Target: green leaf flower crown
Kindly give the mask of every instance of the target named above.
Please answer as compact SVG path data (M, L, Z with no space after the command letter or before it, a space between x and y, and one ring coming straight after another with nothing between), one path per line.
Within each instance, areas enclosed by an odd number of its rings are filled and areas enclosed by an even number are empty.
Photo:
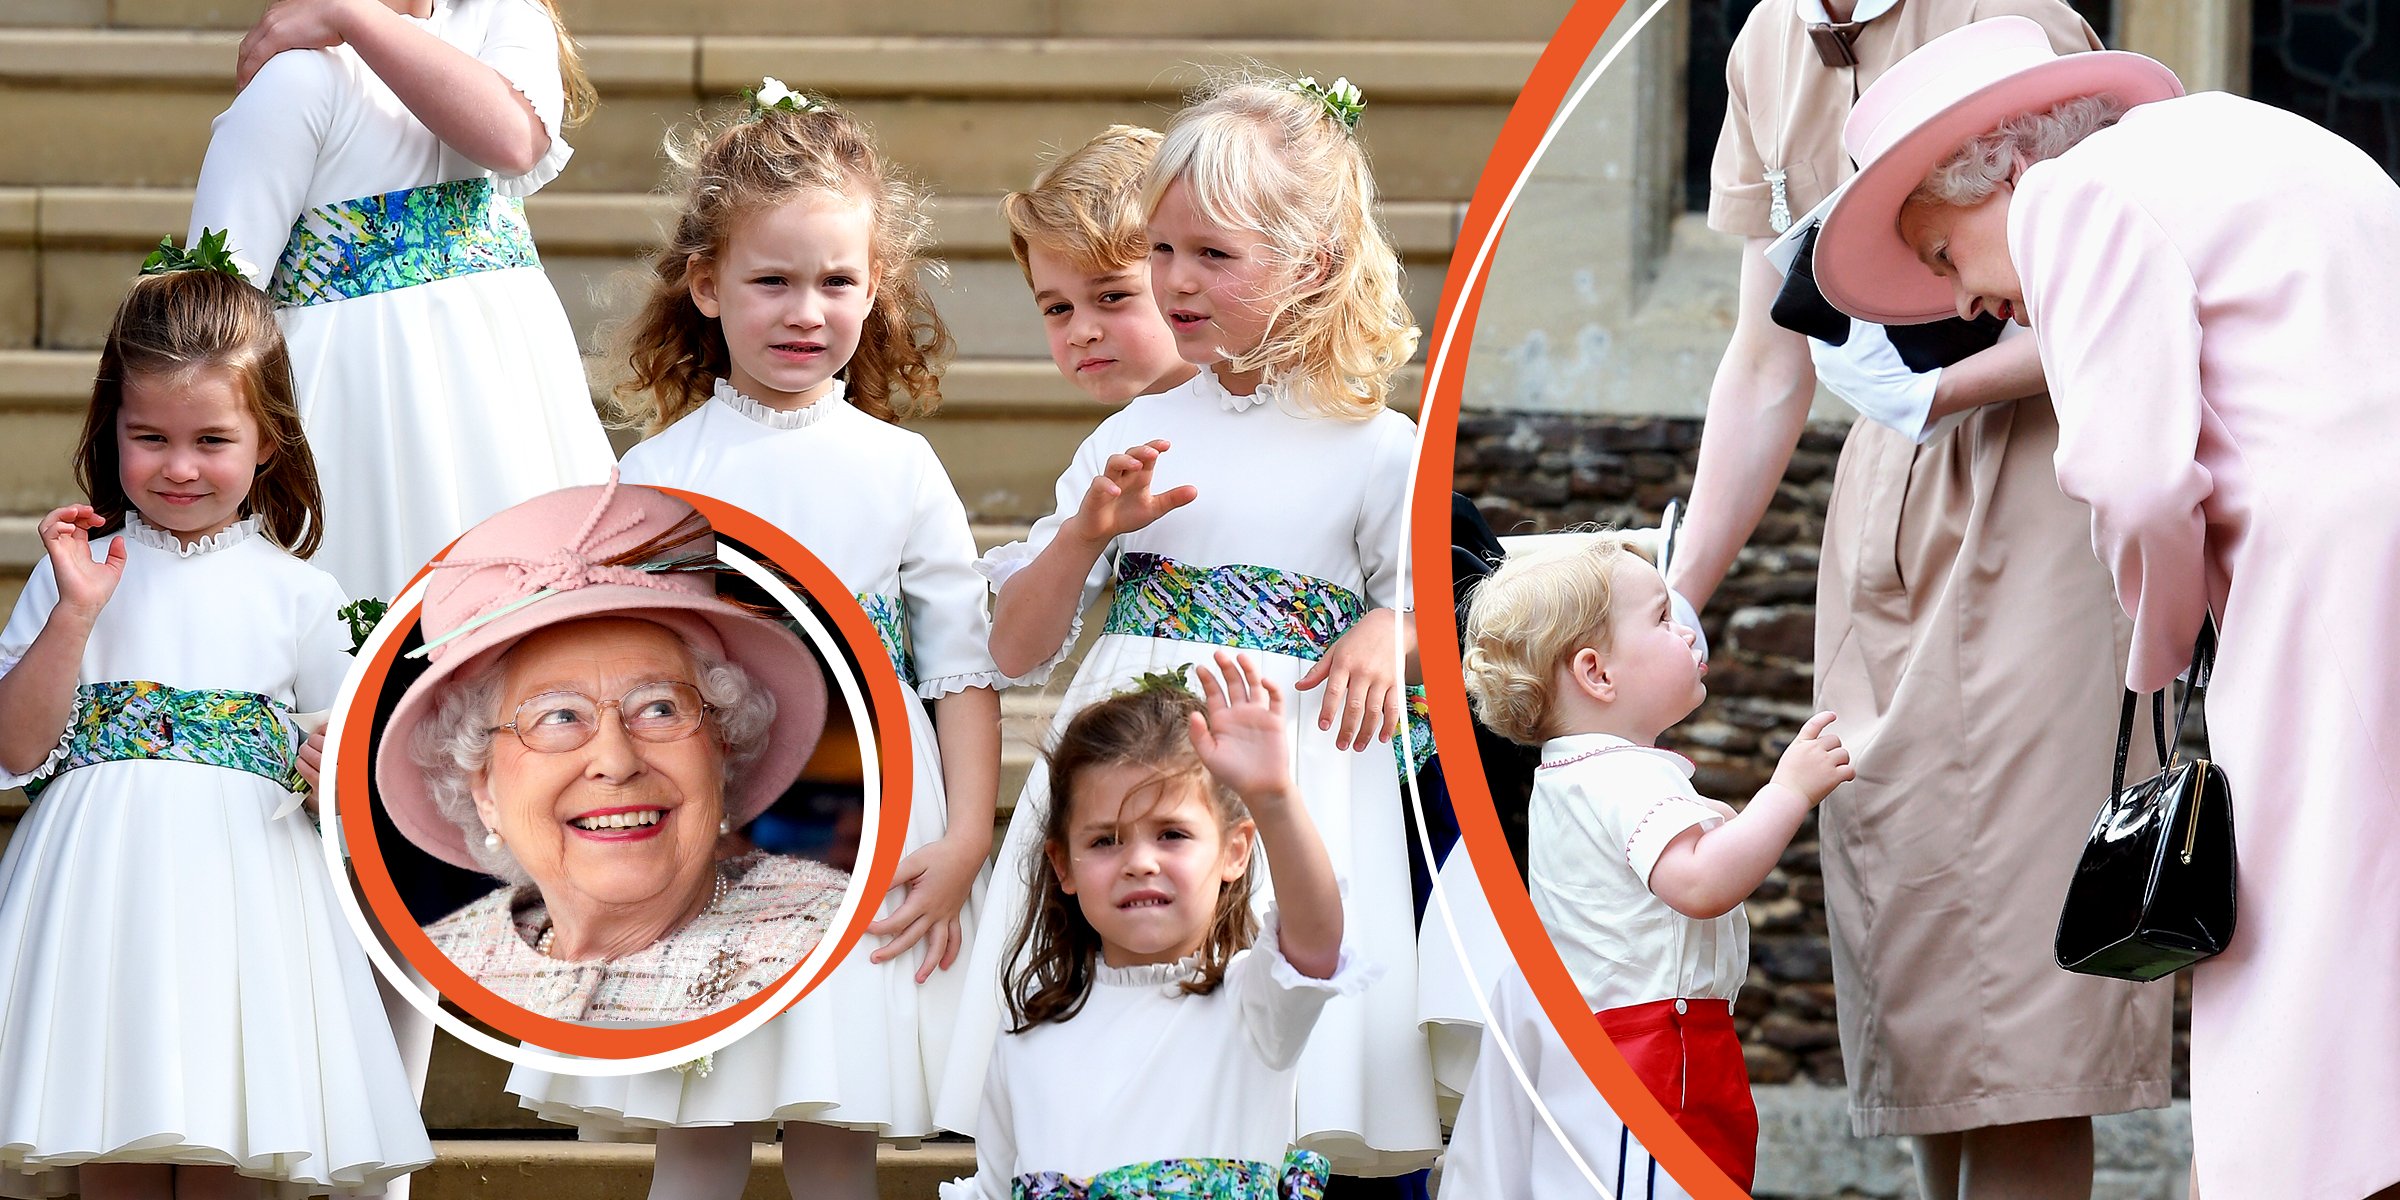
M362 649L368 637L388 610L388 604L378 598L367 597L345 606L337 610L337 617L348 626L351 638L350 654L356 656Z
M1199 694L1188 681L1186 673L1189 669L1187 665L1176 667L1168 671L1142 673L1135 678L1131 686L1117 691L1116 695L1146 695L1156 693L1169 693L1198 699Z
M1344 77L1340 77L1329 87L1321 84L1312 76L1305 76L1287 83L1287 90L1315 97L1325 108L1327 113L1348 129L1355 131L1363 113L1366 103L1359 88Z
M171 237L164 237L145 259L139 274L147 276L194 270L218 271L248 281L247 264L226 249L229 230L209 230L204 228L198 240L188 248L178 248Z
M830 111L830 106L815 96L789 88L784 82L774 77L763 77L759 88L744 88L742 95L749 108L747 119L755 121L774 111L801 113Z

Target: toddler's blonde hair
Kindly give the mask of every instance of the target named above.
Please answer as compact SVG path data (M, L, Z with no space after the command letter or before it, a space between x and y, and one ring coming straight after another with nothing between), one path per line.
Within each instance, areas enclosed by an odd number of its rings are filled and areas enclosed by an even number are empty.
M1029 247L1036 243L1059 252L1086 271L1118 271L1145 262L1151 249L1141 198L1144 181L1156 156L1162 135L1145 127L1116 124L1051 163L1037 176L1030 190L1007 193L1000 205L1010 229L1011 251L1030 284Z
M1306 413L1355 419L1371 418L1388 400L1392 377L1412 355L1419 336L1402 290L1398 257L1377 218L1377 195L1364 151L1353 132L1315 96L1292 90L1286 77L1250 71L1208 85L1170 124L1143 192L1142 211L1146 220L1170 185L1182 182L1197 213L1212 224L1259 234L1269 247L1281 289L1265 299L1273 317L1260 346L1225 365L1233 372L1264 371L1269 381L1286 385L1295 404Z
M1621 558L1642 556L1611 531L1596 531L1596 536L1573 537L1564 545L1513 551L1496 572L1472 590L1463 636L1462 680L1478 717L1487 727L1518 744L1539 745L1550 735L1556 673L1580 647L1591 646L1607 653L1613 600L1612 573Z

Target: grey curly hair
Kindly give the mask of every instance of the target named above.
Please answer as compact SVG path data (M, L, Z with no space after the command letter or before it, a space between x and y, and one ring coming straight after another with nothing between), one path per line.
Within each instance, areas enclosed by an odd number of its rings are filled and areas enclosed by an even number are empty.
M507 656L506 651L481 668L443 684L431 712L419 726L409 749L413 760L425 770L426 788L439 813L461 829L467 850L484 871L514 885L532 881L504 846L488 847L483 843L486 829L476 809L471 789L473 780L489 767ZM774 695L740 666L689 642L677 634L695 670L695 683L704 700L714 707L716 741L724 756L724 793L740 794L749 771L766 749L765 736L777 711Z
M2060 155L2094 133L2117 123L2131 106L2110 93L2069 99L2044 111L2013 116L1994 129L1973 138L1933 169L1906 200L1903 207L1938 205L1973 208L2025 167Z

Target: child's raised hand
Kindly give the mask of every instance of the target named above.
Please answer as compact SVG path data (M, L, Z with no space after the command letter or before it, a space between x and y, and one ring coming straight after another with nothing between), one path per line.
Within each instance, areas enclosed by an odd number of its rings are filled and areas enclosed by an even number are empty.
M867 932L890 939L869 956L874 963L888 962L922 941L927 949L914 978L921 986L937 971L951 968L964 944L960 916L988 850L988 831L959 831L925 845L903 857L897 867L893 887L906 890L902 902L889 914L870 925Z
M1363 615L1338 637L1331 649L1294 684L1297 689L1306 690L1323 685L1326 690L1320 705L1320 729L1333 729L1337 749L1364 751L1395 736L1407 697L1398 669L1399 612L1380 608Z
M54 510L41 521L38 532L54 572L60 593L59 606L87 618L96 617L121 581L127 557L124 539L113 540L105 560L94 562L89 549L89 531L106 523L89 505L73 505Z
M1194 668L1203 694L1203 712L1191 715L1191 736L1195 750L1211 774L1248 804L1292 797L1296 791L1292 770L1291 746L1281 689L1263 675L1249 655L1219 650L1214 672L1203 666Z
M1856 778L1849 754L1838 736L1828 728L1835 718L1832 712L1819 712L1808 720L1781 757L1770 783L1783 786L1806 797L1812 807L1821 803L1836 786Z
M1151 490L1157 461L1171 446L1166 439L1156 439L1110 457L1102 473L1093 479L1066 533L1103 545L1116 536L1145 528L1165 514L1192 502L1198 495L1197 488L1188 484L1155 495Z

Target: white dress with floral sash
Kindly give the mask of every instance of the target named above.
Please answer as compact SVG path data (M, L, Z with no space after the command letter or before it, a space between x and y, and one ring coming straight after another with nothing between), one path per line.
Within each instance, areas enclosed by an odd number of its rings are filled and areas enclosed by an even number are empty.
M572 153L559 132L563 104L555 26L534 0L437 0L421 27L496 69L526 97L552 137L548 154L524 175L496 176L440 142L349 47L288 51L270 60L216 121L195 196L190 230L229 229L229 245L274 300L291 351L297 395L325 494L327 537L314 560L354 595L391 599L416 570L467 527L504 508L559 487L604 482L613 456L593 406L574 332L535 252L522 201L557 175Z
M1405 799L1392 747L1343 752L1317 723L1323 690L1289 691L1358 614L1405 603L1400 551L1415 426L1389 410L1363 422L1299 415L1271 389L1234 397L1205 371L1174 390L1137 399L1098 425L1057 482L1057 511L1036 524L1028 541L997 549L980 564L997 586L1050 543L1111 455L1158 437L1172 442L1154 472L1157 491L1195 484L1198 499L1112 544L1085 582L1084 607L1109 590L1108 624L1061 697L1052 735L1086 705L1133 686L1139 675L1210 661L1219 647L1247 650L1289 695L1298 783L1345 887L1346 942L1383 973L1371 988L1328 1004L1300 1066L1296 1142L1328 1156L1343 1174L1390 1174L1427 1165L1440 1146L1427 1044L1419 1030ZM968 968L971 981L935 1115L943 1127L974 1135L983 1071L1003 1022L1001 981L1011 933L1021 919L1048 795L1038 771L1016 803Z
M280 712L328 708L349 661L337 611L346 600L331 577L283 552L246 520L190 550L133 518L122 581L98 619L78 669L78 705L65 739L35 776L37 797L0 858L0 1196L59 1196L78 1189L76 1165L90 1161L231 1165L281 1197L368 1191L433 1157L364 956L340 909L316 832L290 789L293 742ZM39 562L0 638L0 675L15 666L49 618L59 592L48 561Z
M826 564L872 615L896 670L924 700L1003 683L989 657L984 583L973 569L974 547L962 503L924 437L872 417L846 403L837 380L835 393L796 413L768 410L720 381L716 397L628 453L621 467L623 481L689 490L733 503L784 529ZM672 1070L632 1076L581 1078L518 1069L508 1084L526 1106L547 1119L613 1135L673 1126L759 1123L798 1120L861 1129L902 1142L932 1133L932 1088L941 1079L965 973L953 968L917 985L923 945L881 965L867 961L879 938L859 943L825 982L787 1013L715 1056L707 1074ZM948 827L939 749L925 705L909 704L914 787L904 853L939 839ZM960 917L969 937L975 935L982 879ZM896 909L903 896L895 889L878 914Z

